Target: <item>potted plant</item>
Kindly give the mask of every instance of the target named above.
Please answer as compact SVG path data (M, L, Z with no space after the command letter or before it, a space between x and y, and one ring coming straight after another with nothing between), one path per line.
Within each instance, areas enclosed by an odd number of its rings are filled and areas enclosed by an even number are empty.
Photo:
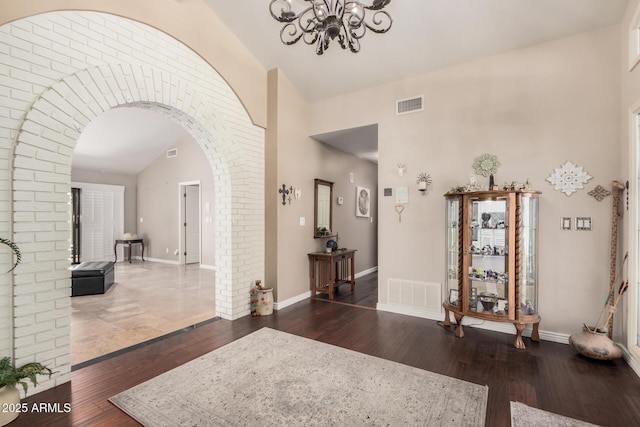
M4 426L15 419L21 411L20 398L20 393L16 386L21 385L26 396L28 388L28 384L25 380L31 381L35 388L37 384L37 375L47 374L50 378L53 373L49 368L39 363L29 363L19 368L14 368L9 357L0 358L0 426ZM21 253L17 245L11 240L4 238L0 238L0 243L9 247L15 256L15 261L8 272L12 271L17 267L21 260Z
M0 426L4 426L15 419L21 411L20 398L20 393L16 385L21 385L26 396L28 388L28 384L25 380L31 381L34 387L37 385L37 375L47 375L50 377L54 372L47 367L39 363L29 363L19 368L14 368L9 357L5 357L0 360L0 407L3 409L0 412Z

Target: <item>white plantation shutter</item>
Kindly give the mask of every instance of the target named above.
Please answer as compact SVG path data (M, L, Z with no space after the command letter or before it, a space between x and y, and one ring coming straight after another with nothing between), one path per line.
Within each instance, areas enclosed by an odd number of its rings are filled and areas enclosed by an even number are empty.
M114 260L113 248L116 239L121 239L124 232L124 186L107 185L88 183L72 183L72 187L82 188L81 199L81 234L82 238L81 245L81 262ZM123 247L118 246L118 259L123 259Z

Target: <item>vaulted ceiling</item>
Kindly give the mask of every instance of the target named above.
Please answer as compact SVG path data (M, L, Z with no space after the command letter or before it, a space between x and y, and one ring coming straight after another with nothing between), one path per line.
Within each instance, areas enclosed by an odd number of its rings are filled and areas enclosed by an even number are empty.
M310 102L421 74L485 56L525 47L620 22L629 0L392 0L386 9L394 21L389 33L381 34L368 33L361 41L361 51L356 54L341 49L335 40L322 56L315 55L315 47L300 42L286 47L280 40L281 25L271 17L269 11L270 0L203 0L237 36L264 66L265 70L279 68ZM142 164L148 164L185 136L178 127L159 114L123 109L96 120L83 132L74 159L74 167L106 169L129 174L138 173ZM338 130L326 135L315 135L314 138L374 160L376 139L370 137L375 128L365 127L357 130ZM309 4L304 0L291 0L294 10L301 10ZM99 154L91 148L99 138L103 141L100 145L109 144ZM344 148L345 137L360 141L351 148ZM123 116L127 111L132 115L128 118ZM117 150L118 145L125 147L122 151Z

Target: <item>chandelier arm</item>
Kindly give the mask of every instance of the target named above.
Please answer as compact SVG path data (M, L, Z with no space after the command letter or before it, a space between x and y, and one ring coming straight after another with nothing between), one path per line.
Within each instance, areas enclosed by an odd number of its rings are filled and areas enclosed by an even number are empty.
M391 28L393 21L390 15L387 11L379 10L372 15L371 23L365 21L364 25L372 31L376 33L386 33Z
M320 37L319 33L317 32L304 32L302 38L303 42L308 45L312 45L317 42L317 41Z
M352 30L348 31L346 31L346 40L350 51L354 53L358 53L360 49L360 42L359 40L364 34L359 35ZM343 45L343 50L347 47Z
M391 1L392 0L374 0L372 5L370 6L362 6L366 9L371 10L380 10L387 6Z
M299 31L297 26L294 23L290 22L283 26L280 32L280 37L283 44L288 45L292 45L298 42L302 38L305 33L303 31ZM288 29L288 34L286 33Z
M286 0L271 0L269 6L269 10L271 15L276 21L286 23L294 21L298 17L291 9L291 4ZM278 10L278 6L280 7L278 15L273 11Z
M351 28L351 32L350 33L353 38L357 40L363 38L366 33L367 26L365 24L357 27Z

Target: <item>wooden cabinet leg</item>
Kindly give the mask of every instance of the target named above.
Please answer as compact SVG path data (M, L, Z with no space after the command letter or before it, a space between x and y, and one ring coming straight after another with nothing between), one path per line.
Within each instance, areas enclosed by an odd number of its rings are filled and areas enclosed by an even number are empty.
M448 327L451 325L450 318L449 310L445 307L445 316L443 325Z
M462 314L454 313L454 317L456 321L457 326L456 327L454 335L459 338L460 338L464 337L464 333L462 325L462 320L464 316Z
M515 348L520 349L525 349L526 347L522 338L522 333L524 329L525 325L520 323L514 323L514 325L517 331L516 338L514 344Z
M534 341L538 342L540 341L538 329L539 329L539 322L533 324L533 327L531 336L531 340Z

